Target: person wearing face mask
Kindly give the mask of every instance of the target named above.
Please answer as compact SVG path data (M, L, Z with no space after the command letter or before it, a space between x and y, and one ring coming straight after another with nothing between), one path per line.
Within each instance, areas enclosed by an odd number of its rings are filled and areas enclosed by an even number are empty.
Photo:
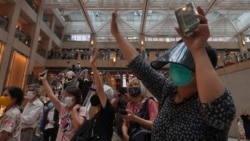
M58 131L56 139L56 141L70 141L71 139L78 130L85 122L88 118L88 112L86 108L81 106L82 102L81 92L79 88L75 87L67 87L64 91L64 103L61 103L59 99L56 97L49 84L46 78L47 78L47 71L44 75L39 77L39 78L42 82L45 90L46 91L48 96L53 104L55 108L58 112L59 114L60 122Z
M147 97L147 91L145 87L139 79L135 78L134 78L129 82L128 87L128 92L130 100L127 104L126 109L127 114L123 115L124 122L123 123L122 127L123 139L126 141L131 141L150 140L150 137L140 138L134 135L138 132L140 127L147 128L145 129L151 130L152 125L158 113L158 110L156 102L152 99ZM146 109L145 110L145 111L142 110ZM150 135L151 134L147 135L150 136Z
M191 36L187 36L183 35L178 27L175 28L182 40L178 42L175 46L167 51L166 54L159 58L150 65L146 63L133 46L126 40L119 30L117 23L117 12L112 13L111 32L115 39L119 49L128 62L129 63L129 67L133 72L142 82L152 94L156 97L159 102L159 112L152 126L152 140L157 141L189 140L192 141L196 140L217 141L226 141L228 138L228 133L236 112L231 93L223 84L214 68L217 62L217 56L214 50L209 46L207 42L210 35L208 26L208 22L202 9L199 6L197 9L198 13L193 15L200 20L200 23ZM170 63L169 73L171 80L167 79L156 71L155 69L159 69L169 63Z
M22 123L21 136L21 141L31 141L33 137L33 134L35 130L38 126L39 125L42 118L42 114L44 105L39 98L40 96L40 86L36 84L33 84L28 86L28 90L26 94L26 98L28 101L23 110L21 118Z
M56 139L57 134L59 125L59 114L57 110L55 109L54 105L50 100L47 105L47 109L45 109L43 114L42 125L41 129L43 133L43 141L55 141ZM58 93L55 93L55 95L58 99Z
M24 97L22 96L24 95L22 89L21 89L18 87L13 86L9 86L9 87L4 88L0 97L0 105L4 107L5 107L3 114L0 119L0 139L4 141L20 141L20 137L21 133L20 129L21 127L21 114L20 107L19 107L22 103Z
M98 51L97 49L96 49L93 56L91 57L90 62L89 60L93 73L93 79L95 86L96 94L91 97L90 99L91 105L96 107L97 108L97 112L91 120L92 125L91 134L91 140L96 141L111 141L111 140L113 132L114 109L108 97L111 93L110 89L107 89L107 91L104 90L105 88L97 70L95 63ZM112 95L114 95L113 90L112 91Z

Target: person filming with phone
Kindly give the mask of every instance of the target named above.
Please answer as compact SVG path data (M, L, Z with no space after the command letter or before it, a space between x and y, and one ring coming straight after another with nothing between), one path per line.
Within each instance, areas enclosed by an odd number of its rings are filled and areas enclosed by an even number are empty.
M160 109L151 129L152 133L151 139L155 141L179 141L183 140L196 141L226 141L228 138L228 132L235 115L235 106L230 92L223 84L214 68L217 62L217 56L214 50L207 43L210 34L208 26L208 22L202 9L199 6L197 9L198 13L190 16L194 16L201 21L190 36L185 36L181 31L179 27L175 29L182 39L174 47L170 49L162 56L155 61L151 62L151 66L144 61L142 57L131 44L127 41L119 30L117 23L117 12L112 13L111 32L115 39L119 49L129 64L128 66L147 88L158 100ZM169 73L171 80L169 80L157 72L155 69L159 69L167 64L169 64Z
M148 98L147 95L147 91L145 87L139 79L135 78L134 78L129 82L128 87L128 92L130 100L127 104L126 109L127 110L120 113L123 115L124 121L122 127L123 139L126 141L151 141L150 136L151 138L151 133L150 131L153 123L158 113L158 110L157 105L153 98Z

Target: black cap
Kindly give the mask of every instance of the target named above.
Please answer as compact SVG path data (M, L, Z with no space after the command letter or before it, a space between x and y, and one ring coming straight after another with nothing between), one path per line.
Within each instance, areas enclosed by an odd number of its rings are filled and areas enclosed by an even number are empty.
M182 65L188 68L193 71L195 71L195 64L192 57L191 53L188 48L182 40L179 40L176 45L171 48L163 55L156 60L151 62L151 67L153 67L155 69L159 69L166 65L167 64L171 62L172 63L177 63ZM214 68L217 62L217 56L215 52L212 52L212 55L210 55L212 49L209 44L206 44L206 50L211 61ZM216 57L216 62L212 60L211 59L213 58Z

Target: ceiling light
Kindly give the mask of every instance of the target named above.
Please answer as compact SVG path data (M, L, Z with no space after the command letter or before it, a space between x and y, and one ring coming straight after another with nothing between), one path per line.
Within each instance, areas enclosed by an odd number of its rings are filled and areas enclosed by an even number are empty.
M90 44L91 44L92 47L94 45L94 41L92 39Z
M245 39L242 39L242 45L245 46L246 44Z
M141 45L144 45L144 41L142 39L141 41Z

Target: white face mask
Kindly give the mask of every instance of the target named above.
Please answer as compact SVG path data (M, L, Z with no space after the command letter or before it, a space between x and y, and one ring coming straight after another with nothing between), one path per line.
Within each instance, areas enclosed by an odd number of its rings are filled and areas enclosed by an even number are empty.
M34 98L34 96L35 96L33 91L28 91L27 94L27 98L30 99Z
M66 96L64 100L64 102L66 106L67 107L71 107L73 104L73 100L72 99L74 98L67 96Z

